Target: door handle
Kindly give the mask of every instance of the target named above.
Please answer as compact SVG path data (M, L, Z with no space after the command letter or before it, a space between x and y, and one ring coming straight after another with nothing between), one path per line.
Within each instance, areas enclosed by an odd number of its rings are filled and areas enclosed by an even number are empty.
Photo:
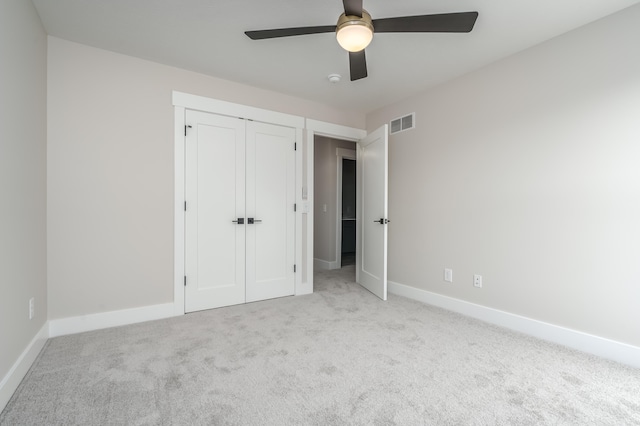
M384 224L390 223L390 220L381 218L382 219L372 221L375 223Z
M243 224L244 224L244 218L238 218L237 220L233 220L232 222L240 225Z
M252 218L247 218L247 223L249 224L260 223L263 221L261 220L260 220Z

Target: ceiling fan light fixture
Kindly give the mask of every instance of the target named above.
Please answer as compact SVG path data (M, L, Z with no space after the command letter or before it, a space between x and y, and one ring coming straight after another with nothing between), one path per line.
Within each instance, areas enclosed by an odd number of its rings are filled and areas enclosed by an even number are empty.
M370 15L363 9L362 18L355 16L351 16L343 14L339 18L336 29L336 37L338 42L342 48L350 52L359 52L366 48L370 43L373 37L373 27Z

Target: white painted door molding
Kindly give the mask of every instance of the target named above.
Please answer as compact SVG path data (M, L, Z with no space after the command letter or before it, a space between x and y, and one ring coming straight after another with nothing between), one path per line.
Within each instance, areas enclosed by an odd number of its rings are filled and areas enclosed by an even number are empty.
M185 261L185 213L184 209L185 195L185 149L186 111L191 110L200 111L240 118L244 118L265 123L270 123L295 129L296 140L300 145L304 135L305 117L296 116L190 94L174 91L172 95L172 103L174 107L174 274L173 278L174 288L174 315L181 315L185 314L184 293ZM296 214L296 236L295 245L296 261L299 265L302 260L302 213L300 208ZM296 154L296 198L301 200L302 184L302 149L297 149ZM302 274L297 273L295 278L296 286L296 294L304 294L305 290L302 285Z

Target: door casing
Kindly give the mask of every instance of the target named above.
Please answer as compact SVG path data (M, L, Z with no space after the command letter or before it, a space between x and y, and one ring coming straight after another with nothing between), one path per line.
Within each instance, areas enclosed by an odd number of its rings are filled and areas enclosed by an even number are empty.
M186 114L186 110L193 110L246 119L294 128L296 133L296 141L300 147L303 141L305 122L304 117L281 113L209 98L175 91L171 94L174 108L174 278L174 315L184 315L185 309L184 285L185 281L185 149ZM296 213L296 234L295 247L296 265L302 265L302 209L298 209ZM296 205L302 205L302 149L296 149ZM298 270L295 279L295 294L306 294L306 287L301 285L303 276Z
M313 269L314 226L314 136L320 136L356 142L366 137L367 133L365 130L319 121L307 118L305 131L306 135L304 149L306 153L306 191L307 197L303 202L307 203L306 209L307 211L306 230L305 259L306 268L304 272L305 276L300 286L302 294L313 293L313 278L314 268Z

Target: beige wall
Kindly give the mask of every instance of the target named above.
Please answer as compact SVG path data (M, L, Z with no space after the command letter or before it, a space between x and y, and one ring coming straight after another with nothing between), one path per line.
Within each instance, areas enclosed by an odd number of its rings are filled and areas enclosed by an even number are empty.
M636 40L640 40L640 6L634 7L562 36L415 97L367 115L369 132L392 118L416 111L416 129L390 137L390 185L389 280L630 344L640 346L640 57ZM472 286L472 274L483 274L485 288L477 289ZM443 282L444 267L453 268L454 284Z
M49 305L51 319L173 302L173 109L170 96L174 90L355 127L364 127L364 114L336 110L319 104L202 75L50 37L49 41L48 80L49 84L48 171L49 197L48 201Z
M314 258L328 262L337 261L336 256L337 192L337 158L336 149L339 148L355 150L355 142L339 140L316 135L314 145ZM323 205L327 205L327 212L323 210Z
M0 381L4 377L44 324L47 318L46 259L46 36L39 18L30 1L18 0L1 0L0 5L0 195L1 199L0 222ZM29 321L28 302L32 296L35 300L35 318Z

